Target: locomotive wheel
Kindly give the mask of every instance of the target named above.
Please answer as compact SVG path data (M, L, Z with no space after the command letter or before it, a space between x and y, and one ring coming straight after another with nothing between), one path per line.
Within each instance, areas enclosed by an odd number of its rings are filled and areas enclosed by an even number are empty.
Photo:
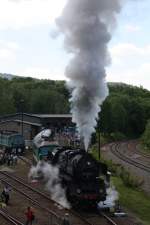
M69 202L70 202L74 209L75 207L77 209L79 206L79 200L78 202L77 198L73 197L70 193L69 187L68 189L67 187L66 194L67 198Z
M69 188L67 188L66 191L66 195L69 202L71 202L71 197Z
M71 201L70 201L73 207L73 208L78 209L80 207L80 203L79 200L73 197L72 197Z

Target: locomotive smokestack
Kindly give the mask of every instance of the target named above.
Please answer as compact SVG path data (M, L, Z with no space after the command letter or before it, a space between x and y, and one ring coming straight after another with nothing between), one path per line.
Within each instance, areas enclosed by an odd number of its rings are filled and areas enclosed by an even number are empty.
M63 11L61 17L56 20L57 25L62 33L65 35L65 45L68 52L72 53L72 58L66 69L66 75L69 80L67 84L72 93L70 100L72 106L71 111L73 116L73 120L76 124L79 132L84 141L85 148L87 149L91 138L91 134L95 131L98 115L101 109L100 107L108 94L108 90L105 78L106 74L105 68L110 63L107 46L111 38L112 25L114 26L116 12L117 14L120 9L120 0L69 0Z

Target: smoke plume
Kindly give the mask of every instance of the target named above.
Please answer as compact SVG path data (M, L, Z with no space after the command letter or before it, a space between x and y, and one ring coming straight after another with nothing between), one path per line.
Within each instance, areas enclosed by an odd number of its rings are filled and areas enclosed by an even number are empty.
M67 200L65 190L62 188L61 183L59 177L59 171L58 167L52 165L45 162L39 162L37 165L37 166L31 168L29 175L29 179L33 179L38 177L43 181L44 181L46 189L49 191L52 199L64 207L69 209L70 207L70 205Z
M71 111L73 116L73 120L76 124L81 137L83 138L85 147L87 149L90 142L91 136L95 129L97 123L98 113L101 111L100 106L108 94L108 90L105 78L106 74L105 68L109 63L110 61L107 49L108 42L110 41L112 28L115 23L115 15L120 11L120 0L69 0L65 7L60 18L55 21L60 31L64 34L65 40L65 46L68 52L72 53L72 58L66 69L66 75L69 80L67 85L71 91L71 96L70 100L72 107Z

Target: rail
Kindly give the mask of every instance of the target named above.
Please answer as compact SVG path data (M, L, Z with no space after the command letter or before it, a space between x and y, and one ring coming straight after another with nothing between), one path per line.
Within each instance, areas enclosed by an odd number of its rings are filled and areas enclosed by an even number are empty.
M113 221L110 217L105 214L106 213L101 212L100 214L107 220L109 224L113 225L117 225L117 223Z
M118 149L119 144L116 144L112 146L111 147L111 152L117 157L123 161L128 163L129 164L134 165L134 166L143 170L149 173L150 173L150 167L145 165L141 163L131 159L120 152ZM116 148L114 150L113 146Z
M25 225L17 219L8 214L6 211L2 210L0 210L0 215L3 216L3 217L14 225Z
M53 211L46 207L41 205L41 203L38 203L40 202L33 199L22 190L19 188L10 183L7 182L9 181L0 176L0 180L2 180L2 182L10 186L19 193L23 195L35 205L36 205L40 208L50 213L49 222L50 225L58 225L62 224L62 218L67 211L70 215L72 218L72 216L77 219L77 217L79 221L80 219L80 223L78 224L95 225L90 223L84 218L79 217L77 214L75 215L72 210L65 209L63 206L64 213L63 213L61 208L61 212L64 214L61 216L56 214L53 209ZM27 184L24 183L20 177L19 179L14 175L13 177L6 172L0 171L0 174L5 176L8 177L14 181L15 181L21 184L40 195L52 202L52 204L56 206L56 202L49 197L45 194L38 190L33 188ZM57 203L58 209L60 205L61 207L62 209L62 206ZM77 224L76 222L75 224Z
M37 205L37 206L45 211L47 211L50 215L50 220L52 221L56 220L54 221L60 221L58 222L62 221L61 217L56 214L56 213L51 210L47 208L42 206L39 202L33 199L28 194L24 193L25 192L21 190L14 185L11 184L3 178L1 177L0 176L0 180L7 185L10 186L19 193L26 197L28 200L32 202L32 204ZM17 179L9 175L5 172L0 171L0 174L2 174L16 181L17 181ZM25 187L29 187L29 186L25 184L22 181L22 185L27 186Z

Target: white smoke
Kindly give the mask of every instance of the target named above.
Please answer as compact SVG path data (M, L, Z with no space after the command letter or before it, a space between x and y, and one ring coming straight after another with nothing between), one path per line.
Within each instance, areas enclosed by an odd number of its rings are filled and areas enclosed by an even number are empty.
M115 206L115 202L117 201L119 197L118 193L115 188L116 187L111 187L107 189L107 193L106 202L110 202L113 206Z
M49 138L51 134L51 130L49 129L45 129L39 133L34 137L33 142L36 146L42 146L40 145L44 142L44 138Z
M115 205L115 204L119 197L118 193L115 188L116 187L111 187L107 189L107 196L105 201L103 202L99 202L98 205L99 208L103 208L108 207L108 208L116 206Z
M36 167L32 167L29 174L29 179L33 179L38 177L42 179L42 181L44 181L46 189L49 191L52 199L64 207L69 209L70 207L70 205L67 200L65 190L62 188L61 183L59 177L59 170L57 167L53 166L52 165L45 162L39 162Z
M56 19L56 23L61 32L65 35L65 48L74 55L66 69L66 75L69 80L67 84L72 93L70 100L72 107L71 111L73 116L73 120L77 125L80 135L84 140L85 149L87 149L90 142L91 136L95 129L97 123L98 115L100 111L100 107L108 94L108 90L105 78L106 74L105 68L110 62L107 49L107 45L111 38L110 32L115 23L115 15L120 11L120 0L69 0L65 7L60 18Z

